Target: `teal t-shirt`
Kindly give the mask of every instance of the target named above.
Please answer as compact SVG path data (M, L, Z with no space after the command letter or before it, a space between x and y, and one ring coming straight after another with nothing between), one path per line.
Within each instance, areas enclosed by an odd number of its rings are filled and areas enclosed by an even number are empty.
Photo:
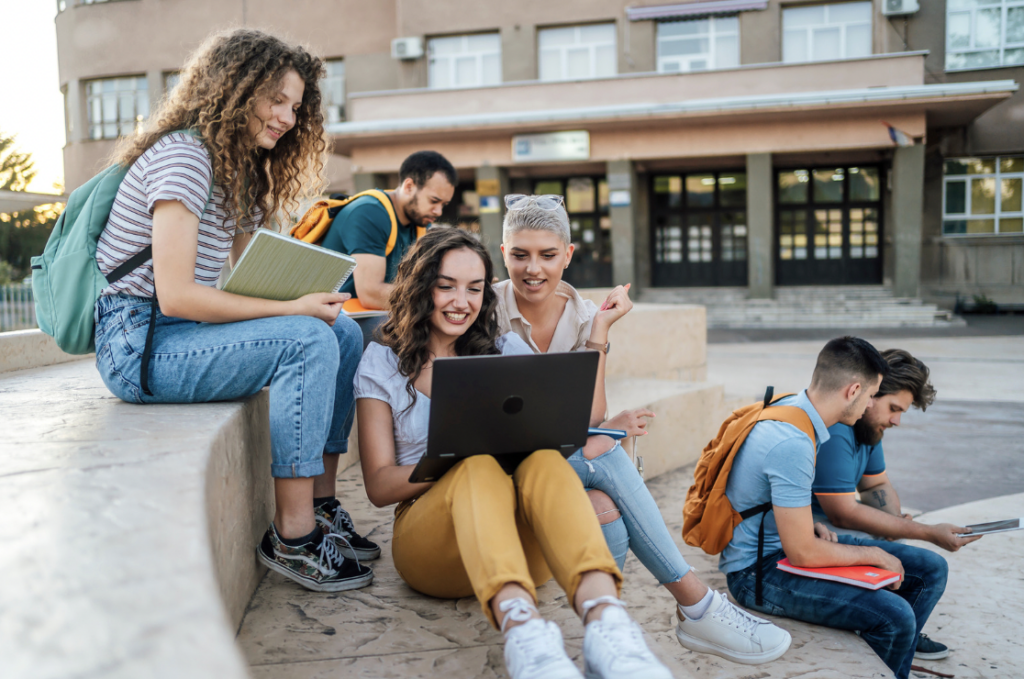
M361 254L370 254L386 258L385 282L389 283L393 281L397 272L398 265L405 253L415 240L416 228L410 224L398 224L396 244L390 255L386 255L386 247L391 231L391 220L385 207L374 196L364 196L348 204L337 214L321 244L324 247L350 255ZM350 277L340 291L357 296L354 277Z
M856 439L853 427L839 423L829 428L830 439L821 445L816 463L813 491L812 511L816 514L824 514L817 498L817 494L854 494L863 476L879 475L885 471L885 461L881 442L875 445L861 444Z

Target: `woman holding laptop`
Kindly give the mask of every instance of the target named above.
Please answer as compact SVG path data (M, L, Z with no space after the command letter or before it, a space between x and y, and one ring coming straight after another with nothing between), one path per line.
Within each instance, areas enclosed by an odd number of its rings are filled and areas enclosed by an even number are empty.
M152 257L103 290L96 306L96 367L114 395L130 403L196 403L246 398L269 385L270 439L276 502L275 516L258 550L258 558L270 568L314 591L337 591L370 585L374 573L351 557L376 558L380 548L356 535L349 518L334 497L338 454L346 452L352 416L352 378L361 353L361 333L354 322L338 314L348 294L311 294L292 301L274 301L231 294L215 287L227 258L237 259L253 233L271 215L317 186L325 148L319 82L324 70L320 58L258 30L242 29L214 36L189 59L178 82L146 127L124 141L113 161L129 171L119 187L107 225L98 242L96 259L106 276L152 245Z
M436 226L419 239L400 264L389 300L391 313L366 351L355 378L362 469L367 496L378 508L397 503L392 548L396 568L404 581L419 592L444 599L476 595L488 620L505 634L505 662L512 679L581 677L565 652L558 626L541 618L536 607L536 586L554 576L586 626L584 656L588 678L656 679L672 677L645 646L640 631L617 598L621 576L609 552L580 480L557 450L538 450L524 460L510 477L490 454L462 459L437 482L415 484L408 481L417 461L426 453L434 358L531 353L529 347L513 333L499 335L495 316L497 300L491 286L492 264L484 247L466 231Z
M676 600L677 640L688 649L711 653L745 664L757 664L776 659L788 649L791 640L789 633L733 605L726 596L708 589L686 563L666 526L657 505L623 447L607 436L597 436L567 460L581 479L600 518L604 534L621 570L629 548ZM570 226L561 195L508 195L501 250L510 279L497 284L499 331L516 333L536 353L596 350L603 353L595 392L592 425L603 422L606 409L604 365L610 327L632 309L628 296L629 285L616 287L599 308L562 279L562 273L570 264L574 248L570 241ZM655 415L647 409L624 411L599 426L627 431L628 436L646 435L646 419ZM630 347L617 347L618 351L630 351Z

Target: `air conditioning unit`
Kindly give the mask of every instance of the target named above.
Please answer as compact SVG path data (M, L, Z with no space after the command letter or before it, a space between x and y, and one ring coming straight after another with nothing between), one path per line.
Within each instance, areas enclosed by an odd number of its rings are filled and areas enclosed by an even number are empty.
M886 16L897 16L913 14L919 10L919 4L918 0L882 0L882 14Z
M424 54L423 41L421 37L416 36L393 39L391 45L391 52L392 58L402 60L412 60L421 58Z

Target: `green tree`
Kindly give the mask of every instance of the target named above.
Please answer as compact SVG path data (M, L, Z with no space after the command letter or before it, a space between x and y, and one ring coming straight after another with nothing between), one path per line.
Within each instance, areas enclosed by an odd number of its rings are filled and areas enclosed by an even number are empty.
M58 204L10 213L0 213L0 262L9 265L0 269L4 272L3 277L18 280L30 274L30 258L41 253L63 205ZM15 135L7 135L0 131L0 190L25 191L36 174L30 153L20 151L16 146Z
M16 135L7 135L0 131L0 190L19 191L26 191L29 184L37 174L30 153L19 151L15 145Z

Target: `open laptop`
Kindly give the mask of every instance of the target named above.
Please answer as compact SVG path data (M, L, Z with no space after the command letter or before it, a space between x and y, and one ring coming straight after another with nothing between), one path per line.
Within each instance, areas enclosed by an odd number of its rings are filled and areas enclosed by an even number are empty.
M599 358L597 351L532 355L443 358L434 361L427 451L412 472L410 483L435 481L463 458L479 454L492 454L510 474L522 460L537 449L556 449L567 457L586 444Z

